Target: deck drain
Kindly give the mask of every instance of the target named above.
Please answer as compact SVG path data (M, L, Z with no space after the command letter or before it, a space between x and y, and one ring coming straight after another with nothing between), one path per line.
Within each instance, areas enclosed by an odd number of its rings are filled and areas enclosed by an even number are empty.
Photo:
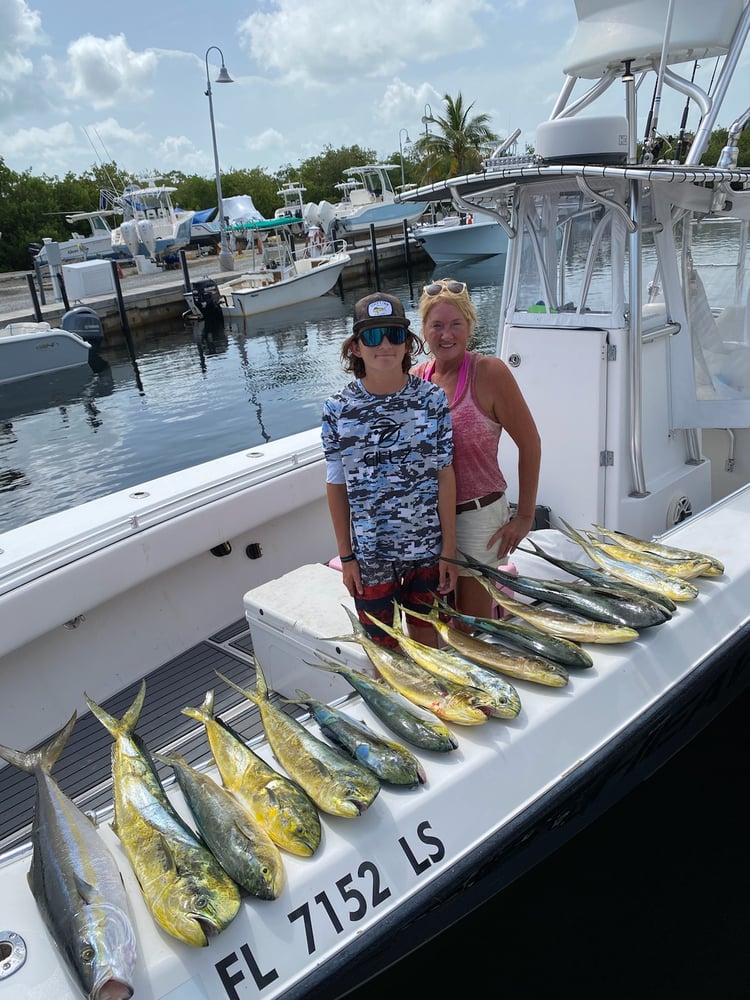
M0 931L0 981L12 975L23 965L26 959L26 944L22 937L13 931Z

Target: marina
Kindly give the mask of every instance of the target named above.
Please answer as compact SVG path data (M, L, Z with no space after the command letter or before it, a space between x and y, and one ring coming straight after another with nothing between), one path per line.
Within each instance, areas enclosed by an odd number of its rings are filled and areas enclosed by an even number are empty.
M543 452L536 522L514 557L518 578L485 574L513 592L494 595L513 621L533 622L547 653L534 664L505 648L494 619L462 650L512 682L505 715L476 681L458 692L431 674L410 687L398 679L417 670L408 657L364 640L339 570L345 550L331 525L320 433L321 403L343 383L340 354L356 299L375 285L397 295L416 322L420 291L441 269L408 260L294 308L239 323L178 320L105 343L106 369L37 410L18 395L0 426L5 503L0 513L1 756L0 991L5 997L98 995L86 981L91 969L122 997L330 998L393 988L383 968L400 969L422 947L441 973L430 988L472 988L477 965L504 989L503 965L530 962L548 974L537 995L559 995L561 979L546 937L563 938L585 972L563 980L566 988L586 987L598 966L599 996L626 985L667 996L699 954L705 871L718 871L729 899L746 878L734 849L723 850L723 822L734 822L736 802L695 797L705 770L692 762L691 743L742 717L750 686L750 382L746 373L750 171L736 166L737 141L749 115L739 113L716 168L699 163L750 29L750 9L739 0L669 5L662 25L642 4L577 3L579 27L565 54L560 94L549 121L538 125L534 157L487 157L480 172L402 191L401 200L491 205L510 235L503 278L491 263L452 272L446 296L471 292L479 315L474 350L499 356L514 373L541 433ZM587 827L615 869L624 868L611 827L631 795L646 792L646 814L630 836L669 857L672 831L696 863L684 873L696 911L671 978L651 946L636 951L642 911L657 912L645 860L627 887L633 899L623 974L591 954L587 923L606 923L586 882L608 866L585 865ZM242 774L262 775L265 805L252 818L269 834L289 802L272 783L290 778L310 800L280 844L281 866L271 892L240 891L208 844L222 844L244 824L214 815L219 840L195 835L205 818L174 774L175 755L219 786L231 787L228 746L242 753ZM330 746L312 699L407 742L422 774L402 787ZM699 97L703 120L683 163L669 164L637 145L638 106L652 83ZM560 879L521 925L512 901L571 847L575 860L570 902ZM673 779L674 810L663 819L649 796L664 768L687 752L689 780ZM626 115L581 115L612 85L625 87ZM724 60L709 93L687 83L693 58ZM498 451L511 503L520 489L513 442L504 434ZM740 751L728 764L730 790L741 800L748 758ZM613 624L608 616L637 604L651 617ZM734 728L712 760L747 745ZM676 887L666 913L679 924L686 898ZM536 949L515 952L510 921ZM393 445L386 430L377 442L377 462ZM611 537L623 542L617 556L603 554ZM555 612L561 595L577 615ZM122 876L107 890L111 863ZM701 983L700 968L680 995ZM530 975L514 991L531 994Z
M106 281L106 293L85 295L69 304L83 304L96 310L101 320L105 335L117 338L123 337L123 324L134 330L179 320L187 308L185 297L185 277L179 267L170 269L156 268L144 272L133 264L121 268L123 277L119 281L122 302L117 293L114 277ZM40 316L36 315L34 298L29 286L34 277L29 273L0 274L0 325L16 322L33 322L40 319L54 325L58 324L67 308L62 298L55 299L53 286L46 279L44 301L34 285ZM407 262L423 260L427 257L420 247L411 241L405 246L402 235L376 241L375 250L367 241L346 251L350 259L343 272L345 282L375 281L380 269L401 268ZM218 255L191 254L185 258L191 284L206 279L218 281L239 277L243 269L243 254L235 255L235 271L223 271ZM251 254L247 254L248 270L252 269Z

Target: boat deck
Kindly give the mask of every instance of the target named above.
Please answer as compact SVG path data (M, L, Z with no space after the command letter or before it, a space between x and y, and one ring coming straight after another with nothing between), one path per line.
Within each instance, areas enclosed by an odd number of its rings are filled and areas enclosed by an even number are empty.
M264 732L258 709L216 677L217 670L243 687L253 689L256 684L251 636L247 620L242 618L155 669L146 678L148 692L136 731L151 752L180 752L191 765L197 766L211 758L204 726L181 712L185 706L201 706L208 690L215 689L215 712L248 742L264 737ZM87 711L79 716L71 736L53 770L53 776L63 791L85 811L96 816L97 821L111 817L112 807L111 755L112 737L92 714ZM0 861L6 853L22 851L29 845L34 809L36 783L33 776L7 764L0 769ZM120 719L134 700L140 686L140 682L128 686L101 704L109 714ZM175 781L171 768L158 764L158 770L166 787ZM291 713L300 714L299 706L287 705L272 693L272 701Z

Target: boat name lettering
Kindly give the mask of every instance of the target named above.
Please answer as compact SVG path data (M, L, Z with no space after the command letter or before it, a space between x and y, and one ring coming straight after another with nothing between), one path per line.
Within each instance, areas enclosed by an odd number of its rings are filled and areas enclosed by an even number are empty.
M312 904L308 899L286 915L291 925L301 920L304 931L307 955L313 955L318 948L315 931L315 918L322 914L337 936L345 931L347 923L354 924L362 920L366 915L391 897L392 891L382 880L378 866L373 861L363 861L356 870L356 875L348 873L335 881L336 894L326 889L315 894ZM274 967L263 970L249 943L242 943L238 951L233 951L216 963L215 968L227 996L232 1000L240 1000L238 985L246 980L248 970L259 992L279 979L279 971ZM411 843L406 836L399 837L398 843L415 875L420 875L445 857L445 847L442 841L432 833L429 821L417 825L415 843ZM244 968L238 968L244 960Z

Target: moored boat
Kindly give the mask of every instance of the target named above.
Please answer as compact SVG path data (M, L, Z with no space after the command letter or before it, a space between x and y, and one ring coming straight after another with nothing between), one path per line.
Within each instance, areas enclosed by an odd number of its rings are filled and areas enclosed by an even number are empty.
M496 220L461 213L461 215L451 216L433 224L427 223L419 223L411 227L411 234L415 241L420 244L435 263L441 265L498 256L506 254L508 246L508 234Z
M428 207L428 202L418 202L407 205L397 202L389 171L399 169L395 164L367 164L344 169L345 180L337 186L342 192L341 200L333 204L324 200L317 204L307 203L304 210L304 216L307 226L320 226L329 240L343 236L368 236L372 225L378 233L398 230L404 223L413 224Z
M8 384L86 366L93 370L97 369L97 355L103 339L102 323L96 313L91 308L79 306L65 313L57 328L44 321L10 323L0 329L0 384Z
M293 232L300 225L297 217L285 216L279 218L244 223L232 229L247 238L247 246L242 259L247 262L240 273L219 284L222 311L226 316L244 318L277 309L297 305L325 294L335 286L344 268L351 260L344 241L340 240L326 247L307 241L296 247Z
M316 429L132 487L8 532L0 538L1 743L18 749L44 744L76 708L80 717L53 773L63 790L91 815L121 866L136 929L135 996L199 995L328 998L342 995L502 889L645 778L747 687L750 632L750 470L742 437L740 364L716 369L719 340L691 365L692 410L670 384L671 364L681 364L679 337L690 333L692 313L685 300L696 282L679 280L692 222L669 199L696 204L701 214L729 184L735 214L750 172L734 167L584 165L524 163L457 181L466 198L487 179L519 201L519 226L510 243L500 353L521 377L543 432L542 502L553 527L536 532L544 549L572 561L583 554L558 528L605 528L715 557L726 572L697 580L698 595L631 643L587 647L594 663L557 689L518 679L521 710L517 718L449 728L458 745L446 751L414 749L428 780L416 788L385 787L356 819L324 815L320 847L308 858L284 855L286 885L276 900L243 899L237 915L206 948L191 948L156 929L113 829L110 737L86 709L86 694L115 719L123 718L145 679L148 687L137 731L152 752L181 755L217 778L202 725L182 712L215 690L214 710L269 763L275 762L256 708L217 675L253 690L256 656L276 701L317 736L316 724L290 700L305 694L334 703L383 734L383 721L341 675L312 665L321 660L371 672L367 655L350 636L349 599L337 570L327 565L336 552L325 496L325 466ZM78 997L50 941L26 880L34 788L7 766L0 771L4 808L0 822L0 923L5 930L0 985L12 1000L33 994ZM741 3L691 9L716 48L738 56L748 27ZM733 468L695 449L714 446L707 428L680 423L703 403L731 428ZM642 261L658 261L659 289L640 308L623 309L626 252L638 280ZM625 34L628 54L646 34L653 52L653 5ZM672 45L696 49L691 18L672 24ZM578 222L587 241L577 282L563 264L575 255ZM171 800L188 823L190 811L165 766L161 773ZM542 576L542 562L529 555L514 560L523 575ZM657 199L644 220L629 215L643 193ZM725 316L707 309L720 331L741 305ZM641 281L633 280L628 303L639 303ZM654 234L643 254L636 236ZM527 240L541 248L539 254L522 253ZM631 314L638 340L622 323ZM669 233L684 222L678 242Z

